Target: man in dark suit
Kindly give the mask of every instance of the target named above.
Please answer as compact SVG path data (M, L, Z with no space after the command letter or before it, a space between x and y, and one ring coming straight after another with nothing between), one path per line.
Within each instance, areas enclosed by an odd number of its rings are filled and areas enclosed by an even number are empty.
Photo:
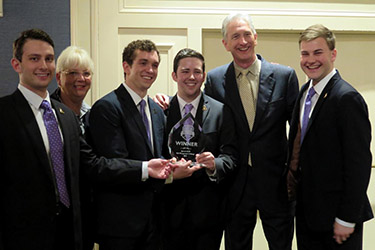
M191 106L190 112L201 129L198 144L201 151L197 154L187 155L188 162L175 168L173 175L173 183L166 185L162 191L163 201L162 205L163 250L200 250L219 250L223 231L223 217L225 190L225 183L224 178L233 171L236 161L236 137L232 114L223 104L207 96L201 92L201 86L205 79L205 65L203 56L199 52L186 48L179 51L175 57L172 77L178 86L177 94L173 97L167 110L167 135L185 114L185 108ZM191 160L198 164L190 168ZM195 134L189 142L194 141ZM199 133L196 128L195 133Z
M254 54L257 43L257 35L249 15L236 14L227 16L222 25L223 43L227 51L231 52L234 61L230 63L211 70L208 74L205 89L206 94L224 103L233 111L236 130L239 137L240 160L230 192L231 213L225 233L225 239L226 249L234 250L249 249L252 245L252 234L255 226L258 210L262 223L264 232L270 249L291 249L291 243L293 235L293 215L287 198L286 179L287 142L286 133L286 122L290 120L298 91L298 81L294 70L288 67L269 63L259 55Z
M121 183L127 179L127 162L121 159L108 159L94 157L91 149L80 136L80 129L78 121L74 113L64 105L50 98L47 89L48 85L53 77L55 68L54 49L54 44L51 38L43 31L35 29L22 32L19 38L13 43L13 56L11 63L15 71L19 74L20 82L16 91L12 94L0 99L0 114L2 118L0 124L0 250L62 250L71 249L78 250L82 249L79 191L80 165L84 167L85 173L95 182L105 183L109 181L114 185ZM169 173L161 168L158 174L160 178L165 178Z
M96 185L95 194L97 217L97 233L101 250L116 249L158 249L159 241L156 225L156 194L163 182L156 181L153 170L154 166L164 166L170 161L161 159L161 155L165 128L164 124L165 120L163 110L147 96L147 91L155 80L157 76L160 59L159 53L154 43L148 40L136 40L127 45L123 52L123 65L125 80L117 89L98 100L92 108L89 119L89 131L93 146L97 153L109 158L117 157L122 158L129 163L128 174L128 181L121 186L105 185Z
M238 137L239 153L239 161L229 193L228 224L225 231L225 241L226 249L235 250L248 249L252 247L252 239L257 217L257 210L259 212L263 227L270 249L290 249L293 236L293 204L288 203L286 183L287 142L286 131L286 122L290 121L294 104L298 94L298 81L294 70L288 67L269 63L259 55L254 54L257 43L257 35L249 15L241 14L232 14L225 18L222 27L223 43L227 51L231 52L234 61L214 69L208 72L204 93L223 103L230 108L233 114ZM168 106L168 100L164 95L159 95L155 98L164 109Z
M296 214L296 230L298 249L304 250L311 249L362 249L363 222L373 217L366 191L369 183L372 156L370 150L371 130L366 103L362 97L350 84L343 80L338 72L334 67L337 52L335 48L335 36L331 31L322 25L313 25L302 32L299 40L301 55L300 66L310 79L302 88L298 97L294 111L290 132L290 167L289 180L291 195L295 194L297 199Z
M17 89L13 94L0 99L0 114L2 118L0 124L0 215L0 248L5 250L14 249L81 249L81 232L79 198L78 192L79 150L79 129L74 114L64 106L49 99L47 87L54 75L55 66L53 42L47 34L40 30L29 30L23 32L13 45L13 56L11 63L15 71L19 74L20 82ZM51 103L59 123L59 128L62 133L64 145L57 150L63 153L65 162L64 167L65 177L59 176L50 152L53 147L50 142L48 131L44 123L43 116L45 112L41 107L42 100ZM63 178L63 185L57 178ZM63 192L61 186L65 186Z

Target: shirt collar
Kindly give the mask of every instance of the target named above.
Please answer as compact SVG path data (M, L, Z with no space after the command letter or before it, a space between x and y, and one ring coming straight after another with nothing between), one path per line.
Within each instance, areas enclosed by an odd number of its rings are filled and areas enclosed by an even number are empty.
M248 67L249 68L244 69L242 68L234 62L235 74L237 78L239 77L242 71L250 71L250 73L254 75L254 76L259 75L261 66L261 62L257 57L256 60L254 60L253 64Z
M124 86L129 93L133 100L136 105L138 106L139 103L142 99L146 101L146 107L148 104L148 100L147 95L143 98L142 98L134 91L125 83L123 83Z
M317 83L314 87L315 92L319 95L321 95L322 92L325 87L328 83L329 81L336 73L337 72L335 68L331 71L331 72L324 77L321 81ZM309 89L313 86L312 83L313 82L311 78L310 80L309 86L308 90Z
M81 106L80 113L80 117L82 117L89 111L91 107L86 103L83 101Z
M194 113L195 114L201 98L202 94L202 92L200 92L200 94L191 102L189 103L193 105L193 107L191 112L195 117ZM188 104L187 102L177 95L177 97L181 114L184 114L184 108L186 104Z
M19 83L18 88L23 95L30 104L31 105L36 109L39 109L41 104L43 100L47 100L50 104L51 103L48 91L47 90L47 95L45 99L42 98L38 95L21 84L20 85Z

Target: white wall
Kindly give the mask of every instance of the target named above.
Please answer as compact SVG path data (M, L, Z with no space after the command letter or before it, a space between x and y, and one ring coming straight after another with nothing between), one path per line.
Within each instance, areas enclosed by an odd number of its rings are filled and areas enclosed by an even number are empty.
M305 82L305 76L299 67L298 36L301 31L312 24L321 23L333 30L337 36L338 57L336 61L336 65L342 76L355 86L362 94L368 103L371 121L375 122L375 83L373 58L375 58L375 0L331 0L299 1L295 0L283 1L220 1L208 0L204 1L184 0L175 1L169 0L71 0L72 30L72 43L83 47L90 51L95 63L95 71L93 87L87 99L90 104L118 86L123 79L121 64L121 53L126 44L135 39L152 39L161 51L162 59L157 80L149 93L163 92L169 94L175 94L176 87L170 76L173 57L180 48L189 47L202 51L205 56L208 70L231 60L231 56L225 51L221 44L220 31L222 21L229 12L245 11L251 13L259 36L257 51L270 61L288 65L296 69L300 82ZM371 234L375 229L375 220L365 223L364 250L375 249L375 241ZM259 250L268 249L259 222L255 234L255 249ZM371 203L374 208L375 175L372 175L369 191ZM374 153L374 142L371 148Z

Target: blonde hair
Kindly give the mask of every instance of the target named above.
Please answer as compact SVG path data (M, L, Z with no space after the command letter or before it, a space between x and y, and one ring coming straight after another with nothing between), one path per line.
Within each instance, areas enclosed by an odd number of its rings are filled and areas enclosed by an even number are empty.
M57 73L76 67L87 70L93 73L94 68L94 64L91 58L87 52L83 49L76 46L68 46L68 47L64 49L60 55L57 60L56 69Z
M320 37L324 39L325 39L330 50L334 50L335 48L335 41L336 39L334 33L326 27L321 24L316 24L309 27L302 32L299 39L299 43L300 45L302 41L310 41L316 39Z

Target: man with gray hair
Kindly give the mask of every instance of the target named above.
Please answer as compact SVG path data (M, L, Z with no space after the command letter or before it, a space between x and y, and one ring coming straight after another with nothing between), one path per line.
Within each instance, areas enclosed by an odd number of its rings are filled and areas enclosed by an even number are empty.
M245 14L233 14L226 17L222 26L223 44L233 57L233 61L208 72L204 93L227 105L233 112L240 151L240 158L229 194L228 213L228 222L225 232L225 240L226 250L252 249L252 240L258 212L262 221L263 228L270 250L290 249L293 235L293 218L292 207L288 200L286 184L286 169L287 149L286 122L290 120L298 91L298 81L294 69L281 65L271 64L255 52L258 37L249 15Z

